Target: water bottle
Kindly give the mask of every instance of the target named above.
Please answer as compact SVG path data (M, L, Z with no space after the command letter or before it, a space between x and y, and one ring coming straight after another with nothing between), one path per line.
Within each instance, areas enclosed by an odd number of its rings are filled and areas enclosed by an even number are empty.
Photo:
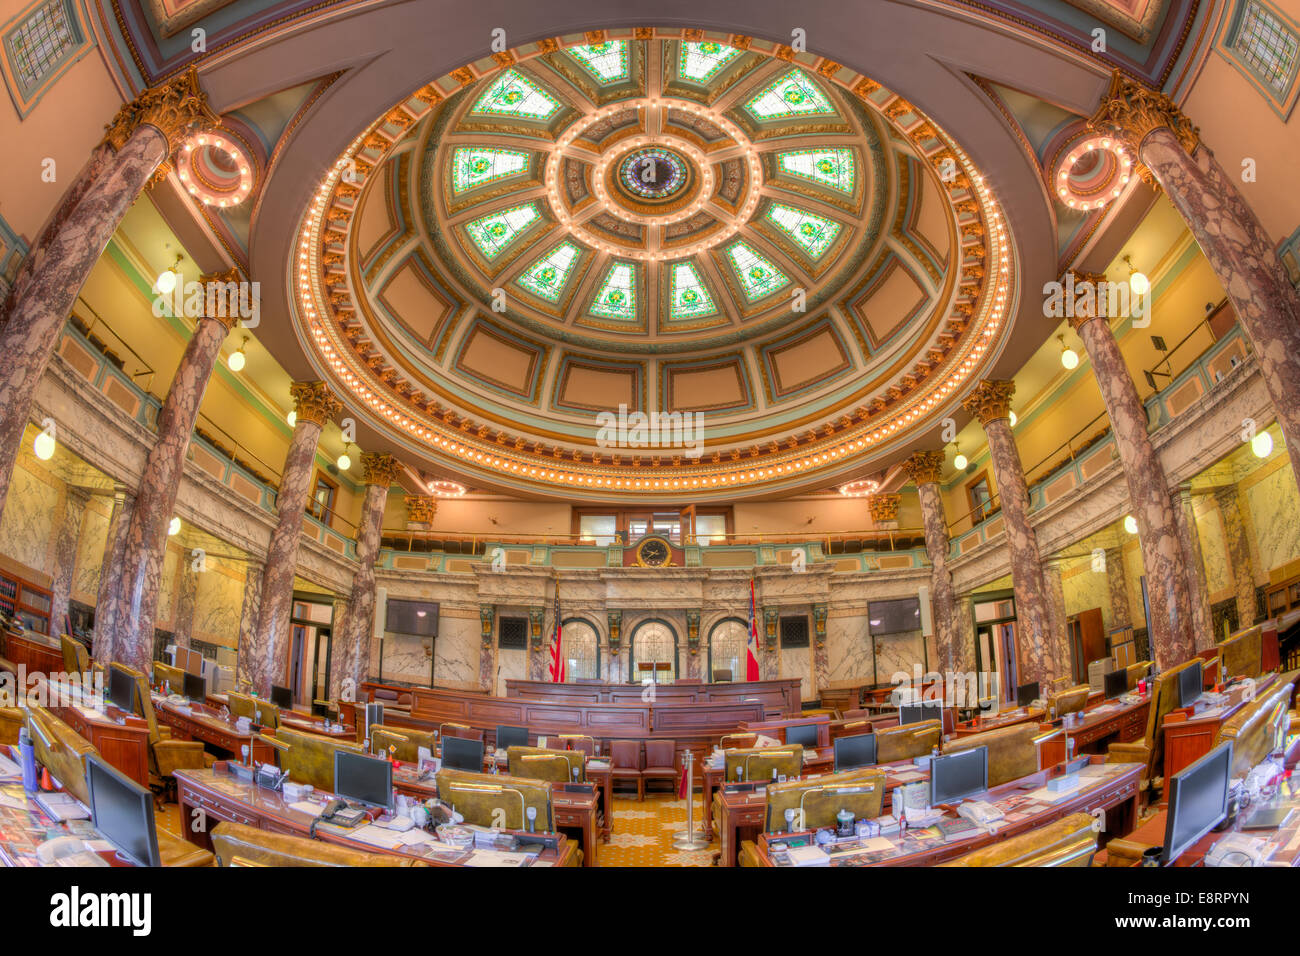
M19 746L24 790L32 794L38 790L38 777L34 749L30 736L26 727L22 727L19 732Z

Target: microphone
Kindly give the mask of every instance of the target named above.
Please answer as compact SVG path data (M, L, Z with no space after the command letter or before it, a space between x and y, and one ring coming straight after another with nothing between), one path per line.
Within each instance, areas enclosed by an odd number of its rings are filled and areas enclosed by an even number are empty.
M526 808L526 815L528 823L527 828L528 832L535 832L535 822L537 815L537 808L531 806Z

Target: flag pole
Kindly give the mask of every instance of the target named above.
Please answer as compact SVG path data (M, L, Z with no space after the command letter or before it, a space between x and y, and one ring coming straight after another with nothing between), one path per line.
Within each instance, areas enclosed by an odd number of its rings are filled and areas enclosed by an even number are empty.
M684 850L700 850L709 847L709 841L704 838L703 834L695 830L693 818L693 756L691 750L683 752L683 768L686 778L687 825L685 830L679 831L675 834L672 845L675 849Z

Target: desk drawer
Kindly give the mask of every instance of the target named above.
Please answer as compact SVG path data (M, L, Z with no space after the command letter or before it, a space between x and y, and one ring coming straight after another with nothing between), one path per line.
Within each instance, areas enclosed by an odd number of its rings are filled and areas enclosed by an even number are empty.
M248 814L237 807L225 801L194 791L190 791L185 794L186 801L192 806L200 808L207 814L220 820L257 827L261 825L261 818Z

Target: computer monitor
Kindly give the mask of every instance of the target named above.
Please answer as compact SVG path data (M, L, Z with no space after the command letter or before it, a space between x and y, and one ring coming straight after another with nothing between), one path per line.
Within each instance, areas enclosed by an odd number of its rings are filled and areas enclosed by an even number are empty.
M118 855L135 865L157 867L161 865L151 792L128 778L93 753L86 756L86 775L94 829L117 850Z
M1229 740L1170 778L1168 786L1169 798L1163 854L1163 861L1170 864L1221 821L1226 815L1232 764L1233 744Z
M365 715L364 739L370 739L370 728L375 725L382 725L384 721L384 705L381 703L369 703L365 705Z
M930 806L959 802L963 798L986 792L988 788L988 749L986 745L931 758L930 767Z
M1196 659L1178 673L1179 707L1191 707L1203 695L1203 670L1201 661Z
M496 748L504 750L511 746L528 746L529 732L527 727L523 727L507 725L498 725L496 729Z
M834 771L839 772L874 765L877 761L876 737L874 733L839 737L834 742Z
M928 720L937 720L941 718L942 704L937 701L923 703L905 704L899 706L899 725L906 725Z
M183 691L186 698L193 702L202 703L206 700L206 681L200 676L185 671L183 680L184 686Z
M335 751L334 772L334 790L339 797L369 806L391 809L393 804L392 789L392 764L386 759L339 749Z
M311 708L311 713L313 717L323 719L330 718L332 713L330 703L326 701L313 701Z
M283 710L291 710L293 705L292 689L276 685L272 685L271 689L270 698L272 703Z
M1128 693L1128 679L1127 668L1105 673L1104 678L1104 695L1106 699L1113 699Z
M133 714L135 710L135 702L136 686L134 678L126 672L116 667L109 667L108 700L127 714Z
M1016 693L1016 702L1018 707L1028 707L1035 699L1040 699L1040 684L1037 682L1023 684L1018 686Z
M473 739L443 736L442 741L441 766L448 768L472 772L482 772L484 748L482 741Z
M818 740L818 724L809 723L787 726L785 730L785 744L799 744L805 747L816 748Z

